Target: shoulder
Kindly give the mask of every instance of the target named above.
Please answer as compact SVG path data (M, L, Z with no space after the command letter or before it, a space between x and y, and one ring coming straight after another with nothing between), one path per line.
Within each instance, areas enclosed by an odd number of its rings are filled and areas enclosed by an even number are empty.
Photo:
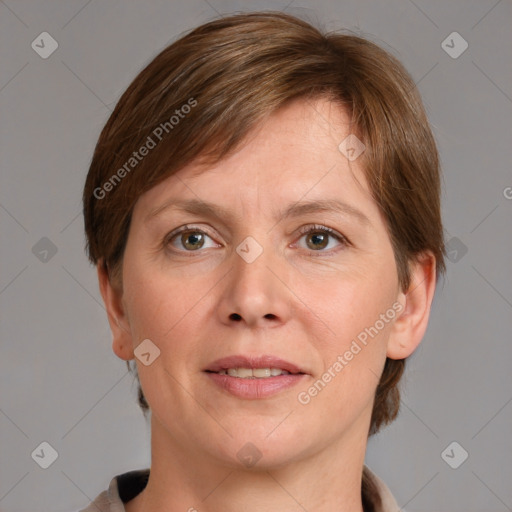
M124 506L117 493L117 485L114 477L108 490L102 492L85 508L80 510L79 512L124 512L125 510ZM115 492L111 493L114 486Z
M115 476L111 481L108 489L100 493L92 503L78 512L125 512L124 503L128 502L143 490L147 484L149 477L150 469L138 469Z
M365 465L363 469L363 480L367 479L377 491L378 495L380 499L380 505L376 506L376 511L381 512L398 512L401 510L391 492L385 483L374 473Z
M93 502L78 512L125 512L124 504L141 492L146 485L149 477L149 469L144 470L135 470L115 476L111 481L108 489L100 493Z

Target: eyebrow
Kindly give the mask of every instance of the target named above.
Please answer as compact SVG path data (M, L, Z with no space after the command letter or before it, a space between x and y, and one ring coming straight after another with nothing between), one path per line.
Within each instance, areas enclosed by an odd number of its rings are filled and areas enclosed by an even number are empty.
M340 200L334 199L323 199L319 200L301 201L289 205L284 211L276 213L273 209L275 219L280 221L288 218L292 218L312 213L338 213L347 216L353 217L357 220L366 225L371 226L369 218L361 211L355 207ZM221 220L226 218L231 219L237 216L233 211L220 205L196 199L187 199L185 200L169 200L149 213L146 217L144 222L147 223L169 208L173 208L181 210L187 213L203 215L213 217Z

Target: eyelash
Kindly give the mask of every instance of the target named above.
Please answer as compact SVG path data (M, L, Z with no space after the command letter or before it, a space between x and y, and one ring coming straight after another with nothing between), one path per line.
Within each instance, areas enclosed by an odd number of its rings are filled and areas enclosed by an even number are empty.
M310 233L318 233L318 232L326 234L335 239L341 244L341 249L326 251L322 250L316 251L312 250L308 251L315 257L326 257L327 254L330 254L350 245L349 241L347 238L331 228L321 225L314 225L302 226L299 230L300 238ZM204 234L212 238L214 238L206 231L190 225L185 225L177 231L173 231L164 238L164 246L168 247L174 238L185 232L198 233ZM191 251L171 249L172 252L187 253L191 253L190 256L199 251Z

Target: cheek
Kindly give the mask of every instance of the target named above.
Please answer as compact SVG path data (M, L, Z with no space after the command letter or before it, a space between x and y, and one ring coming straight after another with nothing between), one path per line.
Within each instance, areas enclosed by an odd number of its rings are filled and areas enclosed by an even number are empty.
M187 397L182 394L182 385L186 389L190 388L188 365L194 365L197 348L193 342L196 337L195 329L202 323L198 317L201 310L199 300L204 293L192 287L192 291L186 287L178 288L175 281L165 280L161 274L155 275L146 270L137 274L137 279L132 279L129 286L125 289L126 299L134 348L143 340L148 339L160 350L157 358L147 366L136 359L139 377L146 398L155 413L184 407Z
M341 302L340 307L332 311L332 324L337 334L336 338L331 336L330 341L321 340L317 346L322 362L321 369L297 398L300 404L305 404L305 413L314 409L320 411L327 410L331 411L332 417L338 420L331 429L344 428L370 410L378 383L385 363L387 342L393 324L392 303L382 297L362 298L357 294ZM385 315L388 311L387 322L381 319L381 314Z
M321 349L331 355L347 348L351 341L359 336L364 341L365 334L376 325L380 338L386 337L392 323L394 311L392 307L397 297L397 281L393 273L388 270L387 275L383 272L376 271L346 273L330 280L318 281L310 286L305 287L297 295L307 297L306 306L302 313L303 328L312 335L311 325L321 326L320 334L317 338ZM384 323L380 318L389 311Z
M397 297L397 278L395 268L390 266L384 264L367 267L367 271L348 273L330 284L322 293L322 286L315 286L313 295L310 288L311 307L323 321L324 327L321 335L315 337L316 351L321 361L320 370L299 401L304 403L310 400L320 407L336 410L339 417L351 417L369 406L373 398L386 358L387 342L397 314L393 306ZM311 321L306 320L307 325L311 325Z
M143 271L130 268L131 277L124 291L126 308L130 323L134 344L137 345L142 339L149 338L160 347L165 339L172 338L172 333L180 328L180 319L186 319L187 313L191 307L187 298L186 287L178 291L177 287L171 283L164 281L161 276L156 276L147 271Z

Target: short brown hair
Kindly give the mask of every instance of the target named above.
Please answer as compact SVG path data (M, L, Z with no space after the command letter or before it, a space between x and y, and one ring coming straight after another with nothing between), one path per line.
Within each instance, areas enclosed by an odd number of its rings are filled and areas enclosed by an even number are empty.
M410 284L409 263L423 251L431 251L436 259L436 276L444 272L444 246L440 207L440 174L437 148L415 83L397 59L369 40L351 34L324 33L301 19L279 12L256 12L229 16L203 24L167 47L142 70L121 97L99 137L83 191L83 208L88 256L92 263L104 265L112 282L122 290L121 269L133 208L141 195L191 162L216 163L238 147L255 126L291 99L324 97L342 106L352 118L352 132L367 146L360 158L372 195L383 213L393 247L401 289L406 292ZM370 430L370 435L397 416L400 403L398 384L404 370L405 360L392 360L388 357L376 392ZM141 158L133 153L150 144L150 139L155 146ZM149 408L139 384L139 402L144 411Z

